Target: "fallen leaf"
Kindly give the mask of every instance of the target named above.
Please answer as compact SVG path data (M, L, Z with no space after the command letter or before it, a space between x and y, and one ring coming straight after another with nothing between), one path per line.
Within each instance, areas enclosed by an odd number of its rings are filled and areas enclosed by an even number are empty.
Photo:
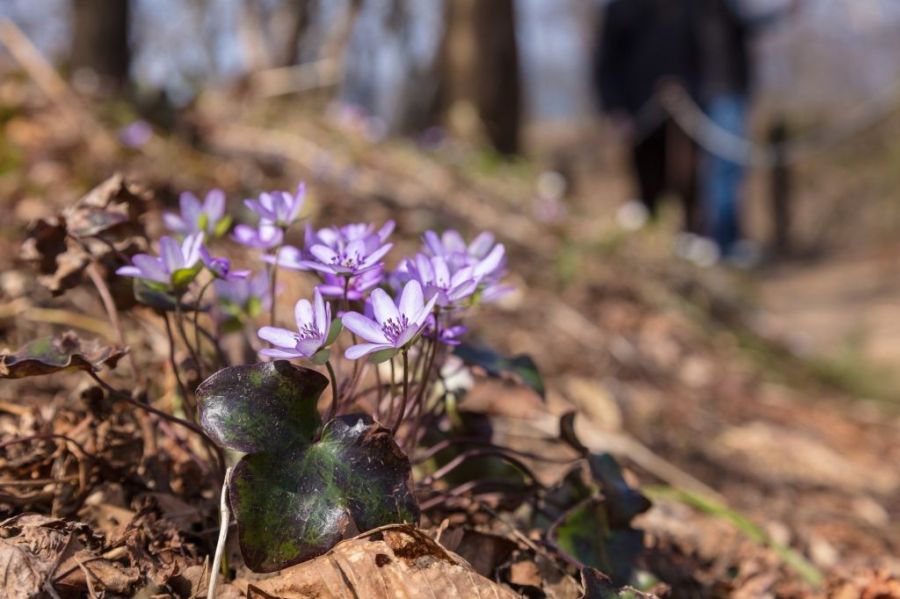
M248 596L296 599L315 597L321 599L349 599L363 597L391 597L395 599L418 599L422 597L440 597L444 599L468 599L474 597L490 597L494 599L511 599L519 596L515 592L480 575L461 557L448 551L414 527L405 525L393 525L369 532L339 544L327 553L313 560L282 571L277 577L247 584Z
M83 341L73 332L69 331L57 336L40 338L29 343L14 353L7 353L0 355L0 378L19 378L44 375L71 369L75 370L96 371L102 366L114 368L120 358L127 352L121 348L104 346L95 340Z

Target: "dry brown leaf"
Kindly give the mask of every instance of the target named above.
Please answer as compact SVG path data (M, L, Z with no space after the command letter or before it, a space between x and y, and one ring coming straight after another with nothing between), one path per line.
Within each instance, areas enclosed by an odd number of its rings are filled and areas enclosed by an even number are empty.
M466 599L480 597L496 599L511 599L518 596L512 591L481 576L461 557L447 550L420 531L408 525L396 525L375 530L339 544L327 554L308 562L284 570L276 577L251 583L245 582L249 596L295 599L314 597L322 599L351 599L355 597L384 597L416 599L423 597L459 598Z
M46 576L49 564L28 551L4 540L0 539L0 593L9 599L26 598L36 595L41 589Z

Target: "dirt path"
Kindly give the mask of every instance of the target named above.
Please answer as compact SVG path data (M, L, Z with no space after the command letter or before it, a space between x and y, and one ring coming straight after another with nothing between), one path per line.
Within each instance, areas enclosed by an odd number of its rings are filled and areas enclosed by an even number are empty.
M860 253L850 256L836 256L820 263L785 266L759 278L763 322L769 328L776 331L804 352L831 354L849 349L858 352L861 358L887 365L900 364L900 262L897 249L887 251Z

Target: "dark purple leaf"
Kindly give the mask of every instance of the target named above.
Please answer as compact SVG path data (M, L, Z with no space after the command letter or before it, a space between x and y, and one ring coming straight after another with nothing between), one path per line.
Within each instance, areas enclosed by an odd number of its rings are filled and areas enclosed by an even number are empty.
M245 456L234 469L229 488L231 504L237 519L241 552L248 567L257 572L272 572L323 554L341 540L386 524L418 521L419 509L410 488L410 463L394 441L389 431L372 422L367 416L344 416L326 423L319 439L310 445L298 444L282 451Z
M320 423L316 406L318 398L328 385L328 378L313 370L295 366L285 360L224 368L204 381L197 389L201 424L211 438L222 446L247 453L276 452L295 445L309 445Z

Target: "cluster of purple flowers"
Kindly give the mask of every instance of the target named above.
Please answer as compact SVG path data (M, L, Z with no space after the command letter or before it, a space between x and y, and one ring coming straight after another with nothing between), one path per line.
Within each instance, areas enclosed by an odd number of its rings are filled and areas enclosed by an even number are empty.
M344 327L352 333L352 343L346 343L343 356L351 361L366 357L376 363L408 350L423 337L435 343L457 344L466 330L460 322L463 311L480 302L493 301L509 290L501 281L506 273L505 247L486 232L467 243L457 231L425 233L420 251L400 261L394 270L386 268L385 259L393 245L389 240L395 226L392 220L379 227L367 222L316 229L307 223L301 248L283 243L289 228L298 221L306 191L301 183L296 193L271 192L243 202L257 220L254 225L240 224L233 228L231 239L245 246L261 250L269 273L233 269L228 258L212 256L205 243L225 236L232 222L225 209L225 194L218 190L210 191L202 203L188 191L180 196L180 213L166 213L163 220L171 232L183 240L164 236L159 243L159 256L140 254L133 257L132 264L118 269L119 274L136 278L178 297L187 292L205 267L218 299L218 313L231 320L253 319L274 302L274 271L279 268L308 272L317 278L312 301L301 299L294 305L295 329L280 328L273 323L258 330L258 336L273 347L262 349L260 355L283 359L305 358L321 364L329 359L330 349Z

